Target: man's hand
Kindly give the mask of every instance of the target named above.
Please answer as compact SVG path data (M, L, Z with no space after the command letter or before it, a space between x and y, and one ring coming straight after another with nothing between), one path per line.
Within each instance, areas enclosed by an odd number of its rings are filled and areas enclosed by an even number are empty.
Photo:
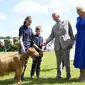
M43 46L46 46L47 44L48 43L44 42L40 44Z

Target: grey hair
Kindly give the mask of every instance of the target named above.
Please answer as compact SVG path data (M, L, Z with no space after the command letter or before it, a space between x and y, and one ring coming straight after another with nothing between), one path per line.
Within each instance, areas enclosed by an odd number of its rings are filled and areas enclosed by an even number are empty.
M82 5L78 5L76 8L76 10L80 10L81 12L85 12L85 6Z
M61 15L57 12L53 12L52 15L52 16L57 15Z

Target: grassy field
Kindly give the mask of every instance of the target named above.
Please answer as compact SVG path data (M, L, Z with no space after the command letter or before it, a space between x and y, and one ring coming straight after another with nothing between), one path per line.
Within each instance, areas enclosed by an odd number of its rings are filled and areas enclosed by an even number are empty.
M64 68L62 72L63 74L62 75L63 79L60 80L59 78L59 80L55 79L56 75L56 70L57 72L56 68L57 70L56 65L56 58L54 52L45 52L42 60L41 71L41 78L40 79L36 78L36 74L35 77L32 81L32 79L30 79L30 72L32 61L31 57L28 62L28 66L25 73L25 77L29 78L27 79L29 80L24 82L20 85L85 85L85 82L82 83L78 82L77 77L78 79L79 74L79 70L74 68L73 66L73 62L71 60L71 69L72 79L73 80L69 81L65 79L65 73L66 75L65 70ZM0 77L0 85L18 85L13 82L14 73L11 74L3 77ZM1 51L0 56L6 57L4 56L9 56L17 53L14 52L12 53L13 52L6 53L2 53Z

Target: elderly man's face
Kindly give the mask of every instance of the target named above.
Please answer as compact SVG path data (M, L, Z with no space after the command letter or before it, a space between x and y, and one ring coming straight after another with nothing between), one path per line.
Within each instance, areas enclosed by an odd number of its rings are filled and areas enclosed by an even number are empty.
M52 15L54 21L55 20L57 23L59 20L59 15L55 14Z

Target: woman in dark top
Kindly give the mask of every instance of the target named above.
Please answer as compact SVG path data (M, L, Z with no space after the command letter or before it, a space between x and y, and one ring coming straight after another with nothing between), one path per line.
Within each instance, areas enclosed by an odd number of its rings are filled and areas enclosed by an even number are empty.
M30 47L32 46L32 42L33 32L31 27L30 26L32 22L32 17L31 16L27 16L24 21L23 25L19 28L19 40L20 44L19 49L19 54L23 53L24 52ZM24 67L24 71L22 75L21 80L25 80L27 79L22 76L24 76L25 68L26 70L26 65L28 61L28 58L26 58L26 62Z

